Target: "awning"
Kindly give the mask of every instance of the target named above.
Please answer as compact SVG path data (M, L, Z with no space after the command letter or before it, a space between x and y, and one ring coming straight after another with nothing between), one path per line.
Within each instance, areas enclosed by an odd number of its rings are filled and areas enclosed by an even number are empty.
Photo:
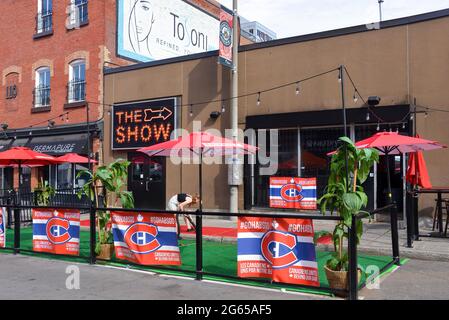
M7 139L9 140L0 140L0 152L5 151L9 149L11 144L13 140L11 139Z
M68 135L39 137L32 138L31 141L26 144L27 147L35 151L52 155L60 156L69 153L86 154L88 153L87 140L87 134L72 134Z

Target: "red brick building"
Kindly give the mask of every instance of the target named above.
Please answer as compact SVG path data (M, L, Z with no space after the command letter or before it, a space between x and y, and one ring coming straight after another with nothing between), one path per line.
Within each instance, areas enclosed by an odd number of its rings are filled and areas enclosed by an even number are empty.
M103 106L103 68L133 63L116 56L116 0L1 0L0 9L4 14L0 22L3 44L0 48L0 73L1 77L0 104L0 150L3 151L13 146L27 146L38 151L54 155L61 155L70 152L88 155L87 135L88 127L92 137L93 154L102 162L102 118L108 107ZM59 188L67 188L77 185L75 174L67 164L58 167L24 168L24 185L28 189L35 187L40 178L46 179ZM0 173L0 190L18 186L17 172L10 168L1 168ZM188 0L216 16L220 13L217 2L210 0ZM83 166L78 166L76 170L82 170Z

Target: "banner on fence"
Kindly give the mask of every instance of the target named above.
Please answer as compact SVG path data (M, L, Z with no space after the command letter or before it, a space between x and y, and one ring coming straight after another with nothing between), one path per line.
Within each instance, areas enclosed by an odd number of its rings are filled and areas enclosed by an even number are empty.
M6 246L6 216L7 214L5 206L0 209L0 246L1 248L5 248Z
M316 187L316 178L281 177L270 177L270 191L269 195L270 207L275 208L280 208L304 210L317 210Z
M277 282L306 285L311 286L319 286L318 268L316 260L316 255L314 241L314 233L312 220L306 219L282 219L247 217L238 218L238 277L267 278Z
M32 209L33 231L33 251L67 255L79 255L79 251L80 217L80 210L54 209Z
M178 245L177 236L176 219L174 214L161 214L130 212L112 212L112 228L116 258L143 265L181 265L180 251Z

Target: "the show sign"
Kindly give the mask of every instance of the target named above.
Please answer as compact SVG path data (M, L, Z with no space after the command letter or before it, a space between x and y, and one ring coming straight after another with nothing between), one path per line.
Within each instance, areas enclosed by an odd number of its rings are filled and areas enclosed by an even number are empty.
M232 68L233 66L233 12L225 7L221 5L220 16L220 28L219 41L220 39L219 46L219 62L223 65Z
M32 209L33 231L33 251L67 255L79 255L80 214L80 210L52 209Z
M129 149L136 149L152 145L170 140L170 135L175 128L176 124L176 98L149 101L115 105L112 111L112 150Z
M238 276L244 278L248 277L253 278L267 278L277 282L314 286L319 286L318 266L316 260L313 224L311 220L301 219L282 219L247 217L238 218Z
M0 207L0 246L1 248L5 248L6 244L6 208L2 207L1 209Z
M317 210L316 187L316 178L279 177L270 177L270 188L269 195L270 207L275 208L295 209L302 210Z
M208 13L182 0L118 0L117 4L118 8L117 49L119 55L139 61L146 62L215 50L219 50L218 40L219 20Z
M119 259L142 265L181 265L180 251L178 246L176 222L175 215L169 214L157 214L133 212L112 212L112 227L115 251L115 255Z

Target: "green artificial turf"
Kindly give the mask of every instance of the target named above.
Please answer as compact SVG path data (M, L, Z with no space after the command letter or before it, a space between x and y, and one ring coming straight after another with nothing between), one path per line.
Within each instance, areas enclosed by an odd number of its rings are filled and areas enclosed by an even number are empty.
M203 240L203 272L216 274L217 276L204 276L205 279L235 283L250 284L247 280L230 279L220 278L218 275L231 276L237 276L237 245L234 243L223 243ZM137 266L133 266L133 268L175 275L188 276L192 277L195 275L184 271L195 271L196 255L196 245L194 240L187 240L185 239L180 241L180 248L182 265L175 267L171 266L174 270L162 270L155 267ZM80 257L72 257L47 255L36 253L29 253L33 255L37 255L53 259L74 261L79 262L87 262L89 257L89 231L80 231ZM385 256L374 256L358 254L358 264L364 271L369 266L376 266L380 270L391 262L391 257ZM317 250L317 260L319 268L319 277L321 287L328 287L328 284L324 269L324 265L330 257L332 253ZM32 227L21 228L21 249L28 250L32 250ZM252 282L251 285L283 289L282 284L271 283L258 283ZM7 230L7 247L13 247L13 230ZM125 267L129 264L125 261L119 260L114 258L108 264ZM293 291L298 291L323 294L323 292L318 292L312 288L306 289L301 288ZM366 277L362 272L362 279L361 283L365 283ZM391 272L391 268L384 271Z

